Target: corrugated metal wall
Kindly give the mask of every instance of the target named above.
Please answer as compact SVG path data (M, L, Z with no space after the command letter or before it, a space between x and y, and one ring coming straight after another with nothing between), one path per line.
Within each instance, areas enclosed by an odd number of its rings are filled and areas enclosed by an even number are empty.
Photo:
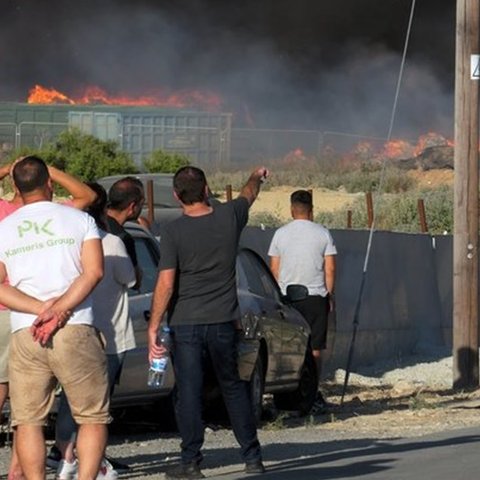
M0 145L5 149L25 145L40 147L52 140L67 128L75 127L86 133L94 135L101 139L117 141L122 149L132 154L137 165L141 166L142 160L155 150L161 149L186 154L193 162L203 165L215 166L230 163L231 114L189 111L148 107L139 107L96 105L39 105L16 103L0 103Z

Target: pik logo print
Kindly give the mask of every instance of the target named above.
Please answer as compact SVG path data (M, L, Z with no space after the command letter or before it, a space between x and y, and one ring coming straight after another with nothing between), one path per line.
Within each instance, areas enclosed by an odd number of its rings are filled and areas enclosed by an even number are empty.
M17 226L18 234L20 238L23 238L25 234L29 233L40 234L45 234L50 236L54 236L54 232L49 229L49 225L53 219L48 219L42 224L32 221L24 220L21 224Z

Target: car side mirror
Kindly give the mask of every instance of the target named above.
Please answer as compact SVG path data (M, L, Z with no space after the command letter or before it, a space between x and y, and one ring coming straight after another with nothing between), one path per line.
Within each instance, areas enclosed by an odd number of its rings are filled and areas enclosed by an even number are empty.
M299 284L292 284L287 286L286 295L284 299L287 303L291 303L299 301L304 300L308 297L309 292L307 287L303 285Z

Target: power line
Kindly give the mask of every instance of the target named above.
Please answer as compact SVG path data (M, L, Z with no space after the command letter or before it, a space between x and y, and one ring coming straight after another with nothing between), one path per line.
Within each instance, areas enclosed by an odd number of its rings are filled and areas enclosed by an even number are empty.
M348 354L346 370L341 400L341 405L343 405L344 398L349 378L351 365L353 357L354 346L359 322L359 314L362 302L365 283L371 251L371 248L375 226L375 215L379 194L383 189L383 185L386 171L387 159L385 158L382 163L379 183L376 192L374 203L372 223L370 227L363 268L359 291L354 311L352 337ZM411 8L400 67L392 109L387 137L387 143L391 140L392 133L395 120L399 96L404 70L410 37L414 16L416 0L412 0Z

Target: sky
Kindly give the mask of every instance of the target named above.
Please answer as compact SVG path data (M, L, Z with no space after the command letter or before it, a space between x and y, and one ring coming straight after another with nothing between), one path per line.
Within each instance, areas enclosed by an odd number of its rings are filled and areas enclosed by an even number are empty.
M0 101L26 101L29 89L38 84L72 95L90 85L96 85L110 93L137 96L160 89L199 89L221 95L222 111L233 112L234 126L337 131L384 137L388 129L411 6L410 0L184 0L2 0L0 7ZM393 131L395 135L415 137L432 130L451 137L453 126L453 97L455 6L453 0L417 0L411 38Z

